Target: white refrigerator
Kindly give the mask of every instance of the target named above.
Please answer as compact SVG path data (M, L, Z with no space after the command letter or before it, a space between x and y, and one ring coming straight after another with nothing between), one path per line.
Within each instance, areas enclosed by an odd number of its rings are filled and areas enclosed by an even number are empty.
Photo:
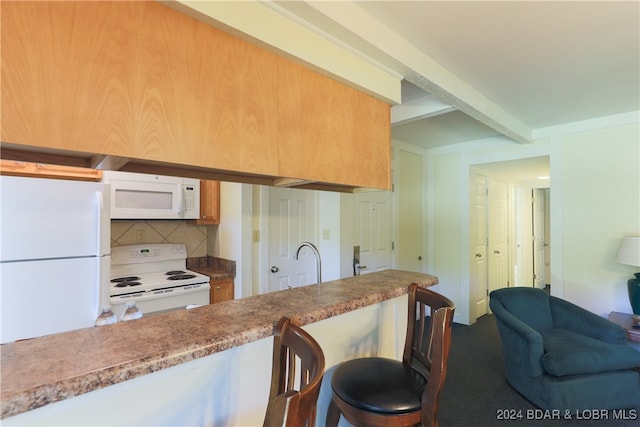
M109 192L105 184L91 182L6 176L0 176L0 344L93 326L102 305L108 305L108 296L110 269L110 239Z

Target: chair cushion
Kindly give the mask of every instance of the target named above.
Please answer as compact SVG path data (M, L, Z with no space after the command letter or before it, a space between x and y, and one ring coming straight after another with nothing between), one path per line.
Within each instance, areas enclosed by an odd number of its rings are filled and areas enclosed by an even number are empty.
M544 353L540 360L546 372L554 376L590 374L640 367L640 353L625 344L613 344L601 341L596 339L563 329L553 329L541 332L543 339Z
M332 379L332 388L335 394L348 403L357 408L372 412L387 414L398 414L419 411L421 407L421 398L427 381L420 373L398 361L390 359L373 357L356 359L342 363L335 369Z

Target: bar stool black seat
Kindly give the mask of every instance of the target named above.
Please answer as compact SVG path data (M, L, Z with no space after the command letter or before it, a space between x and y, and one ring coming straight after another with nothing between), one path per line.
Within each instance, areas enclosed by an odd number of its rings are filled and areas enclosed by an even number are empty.
M450 299L412 283L409 290L408 324L402 361L377 357L360 358L344 362L337 366L332 377L332 399L327 417L327 426L336 426L341 415L354 426L410 426L415 425L438 426L437 418L439 395L445 380L451 336L451 327L455 306Z

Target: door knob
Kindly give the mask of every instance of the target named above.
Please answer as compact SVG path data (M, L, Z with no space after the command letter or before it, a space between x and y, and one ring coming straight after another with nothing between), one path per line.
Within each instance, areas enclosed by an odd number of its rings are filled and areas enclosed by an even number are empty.
M270 269L270 270L272 273L276 273L279 272L279 268L276 266L272 266Z

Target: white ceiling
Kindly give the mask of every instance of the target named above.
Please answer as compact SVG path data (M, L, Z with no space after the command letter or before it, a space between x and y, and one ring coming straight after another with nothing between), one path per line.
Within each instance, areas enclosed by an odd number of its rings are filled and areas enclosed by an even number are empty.
M364 1L356 4L447 69L491 99L531 128L538 128L640 109L640 25L640 1L493 1Z
M421 99L433 104L434 100L442 104L419 119L405 120L392 126L392 137L427 148L504 134L519 142L528 142L534 130L556 125L640 110L640 1L343 1L273 1L275 6L358 54L404 77L402 105L392 108L392 114L409 102L418 104ZM472 93L479 101L466 102L465 92ZM427 66L417 66L416 56ZM411 56L402 56L410 50ZM461 82L453 85L447 81Z

